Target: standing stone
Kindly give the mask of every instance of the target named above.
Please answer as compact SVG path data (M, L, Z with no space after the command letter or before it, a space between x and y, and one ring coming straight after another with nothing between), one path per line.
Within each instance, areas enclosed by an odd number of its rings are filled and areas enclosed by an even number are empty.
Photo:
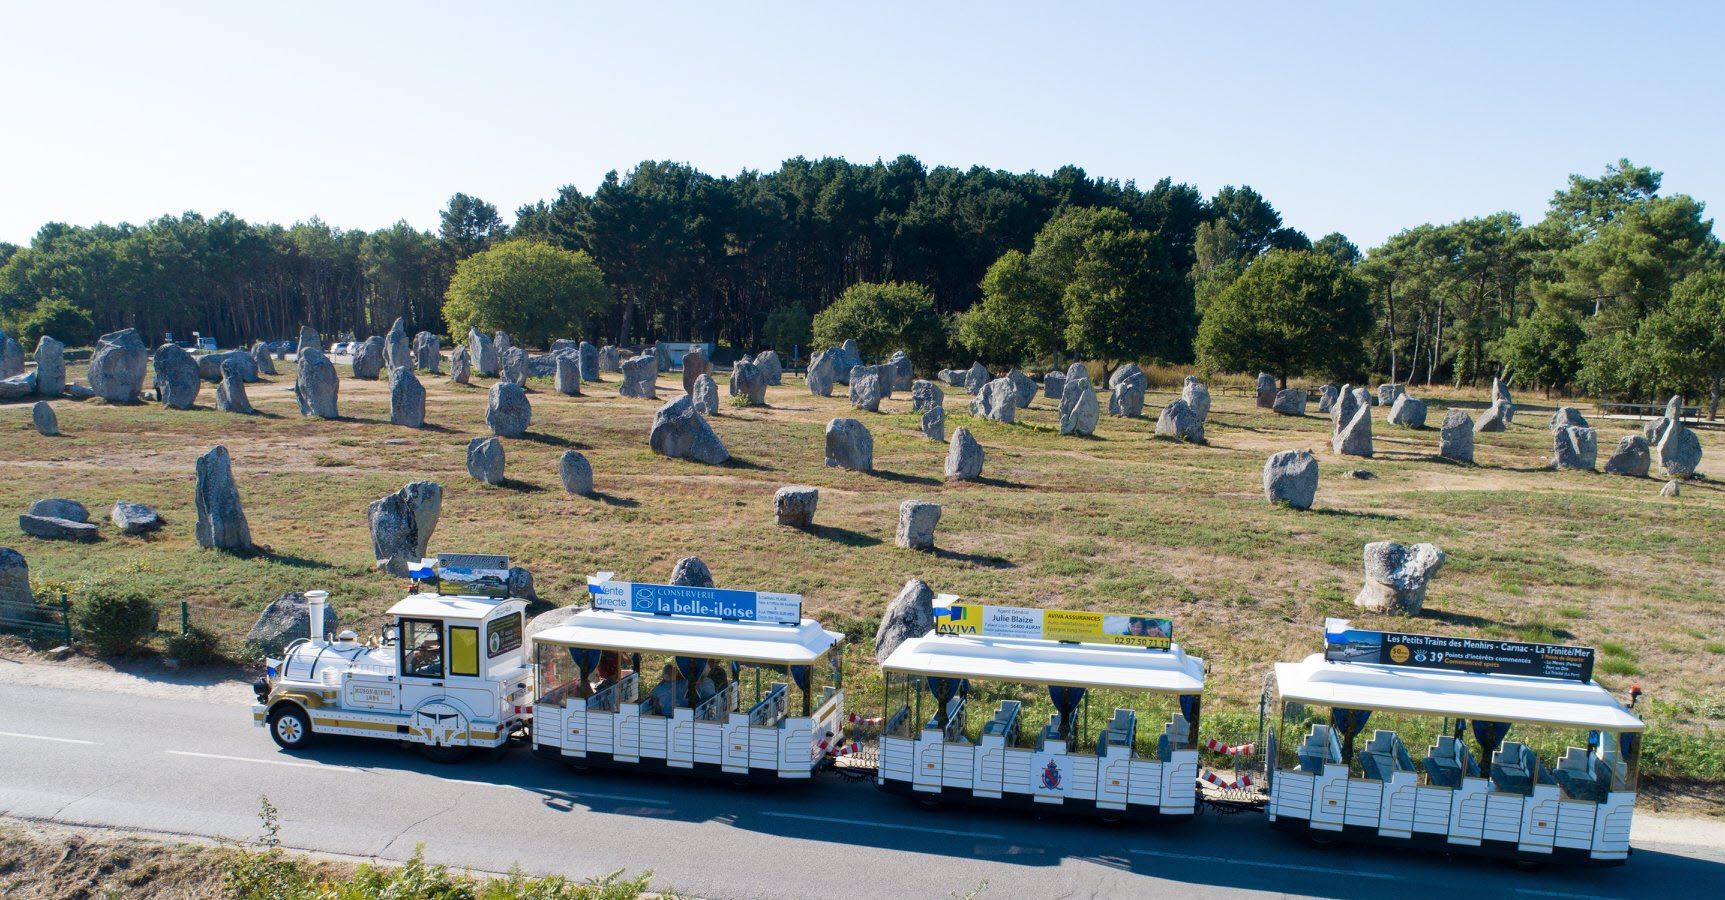
M413 346L414 366L419 372L427 374L441 374L441 340L439 336L428 331L421 331L414 337Z
M1061 378L1064 386L1058 410L1060 435L1071 435L1090 436L1094 434L1100 419L1100 404L1096 393L1088 378L1069 379Z
M894 543L899 547L914 550L932 550L934 546L934 532L941 515L941 507L936 503L914 500L906 500L901 503Z
M183 410L192 408L201 389L201 382L197 363L186 350L174 343L164 343L156 352L153 362L155 387L159 400L170 408Z
M451 371L450 376L452 382L465 385L471 383L472 371L470 352L466 344L457 344L451 353Z
M147 505L119 500L111 509L110 518L113 525L125 534L134 536L158 530L163 527L165 523L157 511Z
M25 368L24 350L18 341L4 332L0 332L0 379L13 377L22 374Z
M554 384L557 392L567 396L581 396L581 385L580 362L577 354L560 354L554 356L555 364Z
M295 385L295 392L302 416L316 416L327 419L334 419L338 417L339 380L334 365L322 351L315 348L308 348L301 351Z
M501 484L504 480L505 451L502 443L497 437L473 438L467 446L467 471L471 477L491 485Z
M773 386L782 385L783 365L775 351L767 350L757 355L754 360L754 364L760 369L767 384Z
M1047 372L1043 377L1042 390L1044 398L1058 400L1063 397L1066 378L1063 372Z
M1205 444L1204 421L1184 399L1175 398L1162 408L1155 429L1155 436L1200 445Z
M0 380L0 400L14 400L23 399L37 395L37 377L35 372L28 372Z
M1340 390L1336 401L1332 406L1330 413L1333 435L1341 429L1342 425L1350 421L1358 405L1358 396L1351 385L1344 384Z
M805 383L812 396L830 397L835 383L835 361L832 350L816 353L811 360L807 371Z
M1574 406L1561 406L1555 411L1547 427L1554 432L1564 427L1589 427L1589 423Z
M945 429L946 420L944 407L936 406L923 412L920 423L921 430L925 437L931 440L944 442L946 440Z
M585 381L598 381L600 372L599 351L594 345L583 339L577 347L581 379Z
M784 486L777 490L774 497L775 518L778 525L799 528L808 528L813 525L818 501L818 488L803 486Z
M656 359L651 355L644 355L624 361L621 368L622 380L619 389L619 396L649 399L657 399L656 382L658 371Z
M392 424L416 429L425 426L426 392L410 366L404 365L394 369L390 375L389 417Z
M991 379L988 369L978 361L966 372L964 383L965 390L973 396L977 396Z
M1464 410L1452 408L1446 414L1441 427L1440 436L1440 456L1445 459L1470 464L1474 462L1474 422Z
M853 372L849 386L849 398L854 408L869 412L878 412L883 393L880 376L873 374L859 375Z
M676 362L669 347L661 340L655 343L651 351L654 358L658 371L667 372L673 371Z
M352 377L358 380L374 381L380 377L385 363L384 356L385 344L381 336L374 335L350 349L351 371Z
M296 640L310 637L310 604L304 593L295 591L283 594L268 604L250 630L245 640L246 652L254 657L281 657L286 646ZM337 634L340 626L339 616L333 606L327 603L323 607L323 633L327 636Z
M689 395L697 409L704 415L717 415L720 411L720 397L717 383L710 374L703 374L697 377Z
M249 415L255 412L248 399L244 385L243 368L237 359L229 358L221 364L221 379L216 391L216 408L221 411Z
M376 568L397 576L407 576L409 565L423 560L440 515L443 490L439 483L428 481L414 481L395 492L372 502L367 509ZM393 371L412 371L403 356L404 363Z
M518 438L525 434L532 421L531 405L524 390L520 385L506 381L498 381L489 392L486 416L487 425L494 434L501 437Z
M676 586L714 588L715 583L709 567L699 556L686 556L678 559L674 565L668 584Z
M137 401L149 363L148 351L135 329L129 328L101 336L89 363L87 376L94 394L112 403L132 403ZM193 362L193 373L196 378L196 368Z
M248 351L233 350L205 355L197 358L200 378L213 383L221 381L224 365L231 360L239 363L242 380L249 382L259 381L255 361Z
M36 602L30 583L27 561L22 554L11 548L0 547L0 610L11 612L7 607L14 608L31 605Z
M888 392L910 390L915 379L912 361L906 352L902 349L894 352L889 358L885 365L890 371L892 376L887 385Z
M847 384L854 385L857 380L865 376L873 376L878 382L877 388L883 400L892 397L892 381L895 376L888 365L880 365L864 365L854 366L849 373Z
M1699 468L1703 453L1698 436L1681 422L1682 406L1681 396L1675 395L1668 401L1665 419L1666 424L1657 444L1657 455L1661 470L1666 477L1674 479L1686 479L1694 476Z
M1148 380L1141 367L1136 363L1126 363L1115 370L1108 380L1108 385L1111 390L1128 381L1135 381L1140 382L1147 386Z
M924 636L934 630L933 605L935 594L927 584L919 580L913 579L906 583L900 594L888 604L884 611L875 637L874 651L877 662L883 662L905 640Z
M616 345L607 345L599 350L598 356L600 372L620 373L622 358L622 353Z
M934 408L944 406L944 393L936 382L921 380L915 380L910 387L912 404L912 411L922 412Z
M961 387L965 385L969 370L943 369L937 373L937 380L950 386Z
M1675 498L1680 496L1681 486L1681 482L1677 480L1667 480L1660 490L1660 496Z
M1117 384L1110 393L1109 406L1109 415L1118 417L1135 418L1141 416L1145 397L1145 382L1141 379L1127 379Z
M46 400L37 400L32 407L32 421L35 427L42 436L57 436L59 432L57 416L52 407Z
M1554 454L1552 465L1558 469L1575 469L1591 471L1595 468L1597 453L1597 432L1594 428L1566 425L1553 430L1553 442Z
M1422 610L1429 583L1436 578L1446 561L1446 555L1433 544L1422 543L1409 547L1389 541L1367 543L1364 549L1364 586L1354 601L1355 605L1372 612L1402 615L1418 615Z
M403 367L411 368L414 364L409 338L405 328L404 319L398 316L384 338L384 359L385 371L393 373L395 369Z
M58 397L65 391L66 383L64 352L64 344L51 336L44 335L39 338L34 357L36 364L36 391L38 395L46 397Z
M229 454L224 445L217 445L196 460L195 508L197 517L195 531L196 541L202 548L245 551L252 549L252 541L235 480L232 474Z
M1207 386L1194 375L1189 375L1184 378L1181 398L1201 420L1206 420L1211 407L1211 396Z
M466 346L470 365L476 370L476 374L482 377L494 377L498 374L500 365L499 351L492 339L474 328L470 327Z
M502 354L514 345L511 337L506 331L498 330L493 334L493 345L498 356L499 362L499 367L501 367Z
M1010 424L1015 422L1016 416L1018 392L1010 378L1002 377L988 382L976 395L976 399L970 402L969 411L972 416Z
M725 446L695 406L690 396L682 395L668 402L656 412L650 433L650 447L655 452L668 457L685 459L712 465L721 465L731 458Z
M1019 408L1029 408L1035 399L1037 392L1037 384L1016 367L1011 369L1005 377L1011 382L1016 391L1016 403Z
M766 377L759 367L752 362L740 361L733 365L729 386L730 396L744 398L746 406L764 406L767 383Z
M1368 458L1373 455L1373 442L1371 418L1371 394L1362 387L1353 390L1351 401L1339 402L1336 409L1346 411L1351 409L1351 416L1338 427L1332 437L1332 448L1334 453Z
M945 475L947 480L974 481L980 477L984 462L984 452L982 446L975 439L967 428L961 427L954 431L949 444L949 452L945 462Z
M275 376L279 374L274 365L274 361L268 345L263 340L254 343L250 351L250 356L253 362L253 366L257 374Z
M1637 434L1630 434L1620 439L1613 453L1602 468L1605 473L1635 477L1647 477L1651 466L1651 449L1644 436Z
M1509 421L1510 412L1511 408L1500 401L1492 404L1482 415L1475 425L1475 433L1504 432Z
M1319 465L1311 450L1285 450L1272 455L1266 463L1263 473L1263 483L1266 499L1272 503L1282 502L1296 510L1307 510L1312 506L1319 479Z
M703 375L709 375L712 371L712 364L708 359L703 348L697 346L691 349L684 355L682 363L682 382L684 393L692 393L696 379Z
M559 461L559 476L564 489L569 494L581 496L590 496L594 492L592 468L586 457L578 451L572 449L564 451Z
M1507 387L1500 378L1494 377L1492 388L1492 405L1501 405L1501 413L1503 424L1513 424L1513 418L1516 408Z
M858 346L854 339L845 341L840 347L831 348L827 351L832 367L832 376L835 383L848 385L851 371L855 367L863 364Z
M299 331L296 349L296 357L308 349L323 349L320 334L308 325L302 324Z
M503 382L524 387L527 375L527 354L523 348L512 346L500 354L500 377Z
M1387 419L1387 423L1415 429L1424 429L1427 412L1427 404L1404 391L1393 400Z
M1256 405L1262 408L1273 408L1278 388L1277 380L1271 375L1267 373L1260 373L1256 380Z
M872 434L859 420L848 418L835 418L829 422L825 432L825 462L827 466L872 473L872 457L873 445Z
M1308 398L1307 392L1301 389L1291 388L1277 391L1272 402L1272 410L1278 414L1286 416L1301 417L1305 415Z
M1323 384L1319 390L1319 400L1318 411L1321 415L1330 413L1338 397L1338 388L1332 384Z
M1401 383L1383 383L1378 386L1377 393L1377 405L1389 407L1393 405L1398 398L1406 393L1406 385Z

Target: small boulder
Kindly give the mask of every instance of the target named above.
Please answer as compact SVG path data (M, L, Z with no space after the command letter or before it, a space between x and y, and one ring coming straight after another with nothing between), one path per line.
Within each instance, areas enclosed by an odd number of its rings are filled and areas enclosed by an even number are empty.
M1553 431L1553 455L1552 466L1557 469L1573 469L1591 471L1595 468L1597 453L1597 431L1591 427L1564 426Z
M835 418L829 422L825 432L825 462L827 466L863 472L872 472L872 457L873 445L872 434L860 421L850 418Z
M248 633L245 644L249 653L267 657L280 657L288 644L298 639L310 637L310 605L304 593L296 591L283 594L265 608ZM337 634L340 626L339 617L331 605L325 603L323 610L323 633L327 636Z
M1211 395L1206 385L1195 376L1187 375L1183 382L1181 398L1201 420L1207 420L1208 414L1211 408Z
M1148 379L1140 366L1136 363L1126 363L1114 371L1108 379L1108 387L1112 390L1127 382L1137 382L1147 387Z
M32 407L32 423L40 435L50 437L60 435L56 412L46 400L37 400Z
M216 392L216 408L220 411L248 415L256 413L249 401L244 384L243 368L235 358L229 358L222 363L222 376Z
M1274 396L1271 409L1278 414L1286 416L1301 417L1305 416L1308 397L1307 392L1301 389L1289 388L1277 392Z
M425 557L429 542L440 517L443 489L439 483L428 481L410 482L396 492L372 502L367 509L376 567L393 575L407 576L409 564L418 562ZM397 371L406 370L408 366L401 366Z
M657 362L654 356L647 354L624 361L621 366L622 379L619 389L619 396L646 399L657 399L656 382L658 371Z
M48 335L41 335L34 354L37 394L44 397L58 397L64 392L66 385L64 346L62 342Z
M1509 422L1510 408L1500 402L1494 402L1481 416L1475 425L1475 434L1505 432Z
M135 329L128 328L101 336L88 365L87 377L94 394L112 403L132 403L137 401L149 363L149 352Z
M682 360L682 366L681 379L684 392L692 394L696 379L703 375L709 375L712 371L712 366L703 348L697 346L686 352Z
M474 438L468 444L466 462L468 475L489 485L498 485L504 481L505 452L502 442L496 437Z
M1256 399L1256 405L1262 408L1273 408L1274 403L1278 389L1278 383L1274 376L1267 373L1261 373L1257 376L1255 389Z
M689 395L682 395L668 402L656 412L651 429L649 442L652 450L667 457L685 459L711 465L720 465L731 459L728 450L698 410Z
M427 374L441 374L441 340L439 336L427 331L423 331L414 336L412 352L414 359L414 366L419 372Z
M394 368L390 375L389 417L392 424L412 428L421 428L425 425L426 391L409 365Z
M1207 443L1204 431L1204 419L1200 417L1184 399L1176 398L1163 407L1159 415L1154 432L1156 437L1202 445Z
M730 396L743 398L746 406L766 406L765 396L767 387L767 381L764 374L758 366L749 361L740 361L733 365L728 389Z
M470 384L473 372L470 352L467 344L457 344L451 354L451 365L450 378L453 383L464 384Z
M944 406L944 393L936 382L924 380L917 380L910 386L912 406L912 411L919 412L924 412L930 409Z
M813 524L818 502L818 488L803 486L785 486L778 489L774 496L774 508L777 525L799 528L810 528Z
M10 606L14 608L34 604L35 600L30 584L27 560L22 554L11 548L0 547L0 610Z
M0 380L0 400L18 400L37 395L37 375L33 371Z
M945 478L950 481L975 481L981 476L984 462L984 451L980 444L965 427L959 427L954 432L949 443L949 451L945 463Z
M1063 372L1050 372L1043 375L1042 392L1046 399L1060 400L1063 396L1066 379Z
M879 384L879 391L883 400L893 397L892 382L895 376L890 367L884 364L878 365L863 365L855 366L850 370L848 383L854 385L855 381L864 376L875 376Z
M1675 498L1680 497L1681 483L1679 480L1673 479L1665 482L1660 491L1661 496Z
M299 353L299 362L294 389L301 415L333 419L338 418L339 381L334 365L323 352L315 348L309 348Z
M1630 434L1620 439L1614 451L1605 464L1603 469L1604 473L1634 477L1647 477L1651 466L1651 449L1644 436L1637 434Z
M598 350L598 358L600 373L620 373L622 360L622 351L615 345L606 345Z
M523 388L518 384L506 381L499 381L490 389L487 406L486 422L493 434L501 437L518 438L526 433L532 421L531 405Z
M933 609L934 593L928 585L920 580L913 579L908 581L897 597L891 600L883 612L874 641L874 652L877 662L882 662L905 640L926 635L934 630Z
M1389 424L1415 429L1424 429L1428 406L1424 402L1403 391L1392 403L1387 420Z
M185 349L174 343L165 343L157 349L152 364L157 397L167 407L181 410L190 409L195 403L202 386L197 362Z
M216 445L196 461L195 505L197 516L195 535L198 544L206 549L250 551L253 547L248 524L233 475L228 450L222 445Z
M716 586L709 567L699 556L687 556L678 559L675 564L668 584L676 586L711 588Z
M1058 409L1059 431L1060 435L1092 436L1099 424L1100 403L1096 393L1088 378L1067 379L1062 376L1063 390Z
M924 436L931 440L944 442L946 440L945 429L946 420L944 407L936 406L923 412L920 422L920 429Z
M1682 405L1680 396L1672 396L1668 402L1665 419L1666 423L1657 443L1657 457L1662 473L1669 478L1682 479L1693 477L1699 468L1703 453L1698 436L1681 421Z
M594 491L592 467L586 457L578 451L571 449L563 453L559 461L559 476L564 489L567 493L580 496L591 496Z
M906 500L901 503L894 543L899 547L914 550L933 550L935 529L941 516L941 507L936 503L914 500Z
M34 501L27 509L27 515L65 520L77 523L88 523L90 519L87 508L80 502L64 498L45 498Z
M815 354L811 360L805 378L805 383L812 396L830 397L835 383L835 362L832 351L824 351Z
M1366 544L1364 551L1364 585L1354 601L1355 605L1370 612L1400 615L1418 615L1422 610L1429 583L1437 577L1446 560L1445 554L1433 544L1422 543L1409 547L1393 542L1383 541Z
M883 395L883 387L879 376L875 374L859 375L853 372L849 385L849 398L854 408L869 412L878 412Z
M888 392L910 390L915 379L912 361L906 352L902 349L894 352L884 365L888 372L887 386Z
M87 522L81 522L48 516L25 514L18 518L19 527L25 534L48 540L67 540L81 542L95 542L99 536L98 526Z
M1464 410L1452 408L1447 411L1441 427L1439 451L1442 458L1469 464L1474 463L1474 422Z
M1267 460L1263 473L1263 483L1266 499L1273 504L1280 502L1298 510L1308 510L1312 505L1318 485L1319 475L1318 462L1310 450L1284 450L1273 455Z
M159 530L165 523L157 511L151 507L144 504L121 501L115 503L111 511L110 520L123 534L135 536Z
M970 414L976 417L1010 424L1015 422L1016 417L1018 392L1012 381L1004 377L987 382L976 394L976 398L970 402Z
M1109 416L1135 418L1141 417L1145 399L1146 382L1141 375L1136 379L1128 379L1120 381L1112 388L1109 399Z

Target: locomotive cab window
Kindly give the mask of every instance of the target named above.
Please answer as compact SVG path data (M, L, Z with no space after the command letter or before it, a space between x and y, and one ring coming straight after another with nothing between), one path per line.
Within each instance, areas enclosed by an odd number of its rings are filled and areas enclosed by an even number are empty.
M400 623L400 651L402 655L401 671L404 675L416 677L439 678L444 675L443 623L437 620L403 619Z
M449 673L453 676L479 676L478 628L469 626L450 626L449 631Z

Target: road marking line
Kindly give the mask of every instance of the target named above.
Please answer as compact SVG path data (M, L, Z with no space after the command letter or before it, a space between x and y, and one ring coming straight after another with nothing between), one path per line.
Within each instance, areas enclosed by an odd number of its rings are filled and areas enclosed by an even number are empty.
M1132 848L1128 852L1135 854L1184 861L1218 863L1234 866L1257 867L1326 874L1355 876L1391 880L1402 880L1402 877L1394 874L1369 872L1350 869L1244 860L1233 858L1206 856Z
M827 816L768 811L761 814L773 817L788 818L834 824L843 824L866 828L882 828L924 832L955 836L1005 840L1005 836L989 833L890 823L885 822L835 818Z
M291 767L308 768L329 771L361 771L352 767L335 765L329 765L254 758L173 750L166 750L167 754L197 758L264 764Z
M0 737L9 737L81 745L99 745L98 742L93 741L14 732L0 731Z
M483 787L503 788L565 799L579 800L585 798L603 799L642 803L665 806L671 802L663 799L582 791L572 792L538 789L525 786L498 782L489 782L431 776L445 782Z

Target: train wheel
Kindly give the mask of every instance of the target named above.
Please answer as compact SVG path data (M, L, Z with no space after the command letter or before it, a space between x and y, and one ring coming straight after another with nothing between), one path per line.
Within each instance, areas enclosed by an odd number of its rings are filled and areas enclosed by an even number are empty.
M269 721L269 728L272 739L281 747L288 750L301 750L313 741L313 732L308 715L296 706L285 705L273 713Z

